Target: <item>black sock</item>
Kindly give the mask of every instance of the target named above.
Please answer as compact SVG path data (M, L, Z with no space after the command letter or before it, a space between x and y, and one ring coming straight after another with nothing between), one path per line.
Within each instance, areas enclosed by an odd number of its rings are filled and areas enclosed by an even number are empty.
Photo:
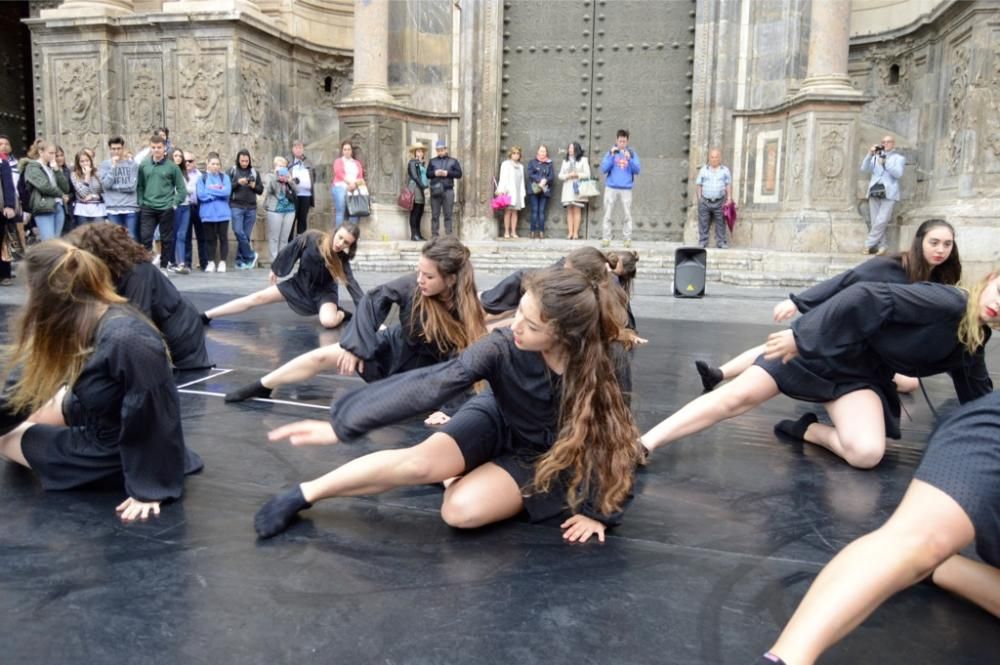
M792 438L799 440L803 440L807 429L812 424L818 422L818 418L814 413L810 412L795 420L783 420L776 424L774 428L775 432L780 433Z
M203 312L200 316L202 321L204 325L209 325L211 321L211 320L207 315L207 314Z
M257 512L254 521L255 530L259 537L265 539L275 536L287 529L300 511L309 508L313 505L304 499L300 485L296 486L273 497Z
M765 653L767 654L762 655L755 665L787 665L782 659L775 655L770 652Z
M226 394L224 398L224 402L240 402L255 397L260 397L265 398L270 397L273 389L263 386L260 380L257 380L252 383L240 387Z
M712 390L725 379L721 369L709 366L705 361L695 361L696 368L701 377L704 389L707 392Z

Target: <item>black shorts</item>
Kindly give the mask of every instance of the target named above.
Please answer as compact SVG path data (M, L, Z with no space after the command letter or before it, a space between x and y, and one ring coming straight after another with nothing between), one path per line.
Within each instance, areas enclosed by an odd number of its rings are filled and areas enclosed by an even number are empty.
M22 453L31 468L39 477L45 490L67 490L94 484L109 484L123 487L124 481L120 452L117 445L106 446L92 441L85 436L81 428L40 424L35 424L25 431L21 441Z
M915 477L946 493L959 504L974 526L977 553L986 563L1000 568L1000 392L994 392L962 407L941 425L932 436Z
M564 487L556 487L545 493L534 492L533 485L538 451L521 449L514 445L509 428L491 392L485 391L468 400L440 430L455 439L464 457L466 473L488 462L494 463L510 475L521 489L525 511L532 522L540 522L554 517L570 515Z

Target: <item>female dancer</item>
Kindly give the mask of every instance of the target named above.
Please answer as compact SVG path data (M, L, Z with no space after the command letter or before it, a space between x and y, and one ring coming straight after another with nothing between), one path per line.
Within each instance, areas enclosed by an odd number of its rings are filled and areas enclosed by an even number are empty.
M483 315L476 296L474 273L468 249L452 236L432 238L423 247L417 271L372 289L358 303L354 320L344 332L339 343L323 347L297 357L261 379L227 394L225 400L231 402L243 401L252 397L268 397L275 387L308 379L325 370L338 369L343 374L358 373L364 380L370 382L401 372L441 362L460 352L485 334ZM391 328L380 330L394 303L399 307L399 323Z
M0 439L0 457L35 470L46 490L68 490L95 483L113 482L123 486L128 496L116 509L125 522L159 514L161 502L181 497L185 475L200 470L203 462L185 447L179 414L179 400L166 349L158 332L114 292L107 267L93 255L58 239L34 246L26 255L29 295L16 330L16 340L6 362L3 378L19 372L19 378L0 406L3 435Z
M798 312L804 313L816 307L850 285L860 282L877 282L905 284L926 281L956 285L961 277L962 268L953 227L943 219L930 219L920 225L907 252L885 257L876 257L798 294L794 294L774 307L774 322L780 322L791 318ZM710 391L723 381L737 376L751 366L764 350L762 345L744 352L717 368L699 359L695 364L705 390ZM893 378L898 392L911 392L918 387L917 379L899 375Z
M914 376L925 376L947 371L952 377L960 401L964 403L993 391L984 360L984 346L990 335L986 324L994 322L997 279L993 276L966 293L956 287L926 282L911 285L857 283L792 323L792 329L772 334L766 345L767 354L732 382L691 402L642 436L648 451L744 412L781 393L800 400L824 402L834 426L819 424L812 412L795 421L783 420L775 428L780 434L822 446L859 469L877 466L885 451L885 437L899 438L899 403L891 382L894 370Z
M319 315L320 323L327 328L336 328L345 320L346 314L339 306L339 282L344 283L357 308L363 293L353 274L350 263L356 253L361 231L355 223L346 223L333 234L317 231L309 231L299 236L278 253L271 265L270 286L247 296L235 299L206 311L202 316L205 325L215 319L244 312L256 307L285 300L293 311L302 316ZM297 261L300 267L292 278L279 283L278 279L289 274Z
M188 301L151 261L151 255L143 246L132 240L125 228L112 223L102 222L79 227L67 238L70 242L100 259L108 268L117 293L126 298L131 305L146 315L161 332L167 344L174 366L179 370L205 369L214 366L207 356L204 327L197 309Z
M821 571L772 649L758 661L762 665L812 665L821 654L852 631L892 595L924 579L968 599L1000 619L1000 485L1000 393L994 393L961 408L934 432L913 480L896 511L882 527L848 545ZM983 564L957 554L974 541ZM993 318L1000 307L1000 296L993 295Z
M612 310L610 289L593 283L576 270L547 270L530 277L512 329L492 332L452 361L390 378L357 390L331 405L331 421L301 421L270 432L270 440L288 438L293 445L330 444L355 438L372 429L416 415L466 391L478 381L486 379L492 389L468 401L442 429L414 447L372 453L351 462L318 479L298 485L270 500L255 516L257 535L267 539L285 530L299 512L323 498L369 494L409 485L432 483L465 474L446 489L441 511L444 521L457 528L473 528L513 517L525 509L533 522L553 518L569 508L574 514L562 524L565 540L583 542L596 534L602 542L606 526L616 524L630 494L638 451L634 442L637 429L617 384L609 348L621 329L609 314Z

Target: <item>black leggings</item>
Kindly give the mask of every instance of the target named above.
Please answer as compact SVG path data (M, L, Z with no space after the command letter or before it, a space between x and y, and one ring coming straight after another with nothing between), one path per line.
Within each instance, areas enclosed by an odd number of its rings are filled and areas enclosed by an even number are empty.
M425 205L424 203L414 203L409 215L409 223L411 235L420 235L420 224Z
M218 222L214 222L202 220L202 228L204 232L206 251L206 261L215 261L216 251L216 241L218 240L219 247L218 251L219 259L223 262L227 261L228 257L229 243L228 239L229 221Z

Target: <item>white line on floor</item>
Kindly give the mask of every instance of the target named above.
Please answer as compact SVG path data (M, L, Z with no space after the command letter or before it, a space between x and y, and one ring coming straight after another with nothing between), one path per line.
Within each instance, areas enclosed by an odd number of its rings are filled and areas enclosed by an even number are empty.
M234 371L233 369L222 369L213 374L188 382L178 386L178 390L195 384L212 379Z
M329 406L285 400L281 400L266 398L252 398L252 400L261 402L297 406L316 409L329 410ZM187 389L179 389L180 393L220 397L224 397L226 393Z

